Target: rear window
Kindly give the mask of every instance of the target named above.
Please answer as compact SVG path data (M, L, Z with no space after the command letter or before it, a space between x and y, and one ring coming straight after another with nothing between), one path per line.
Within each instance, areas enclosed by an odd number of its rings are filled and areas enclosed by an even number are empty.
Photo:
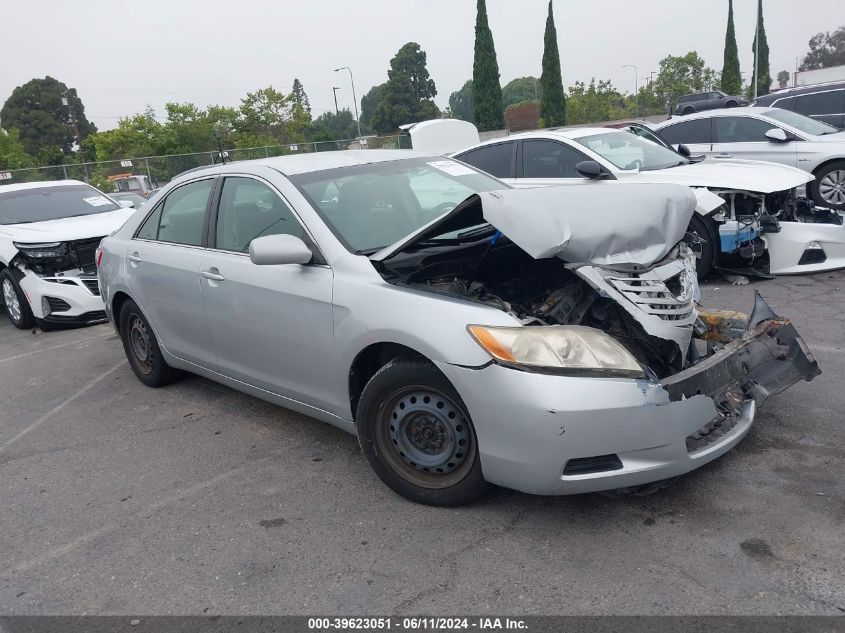
M5 192L0 192L0 225L30 223L103 213L121 208L96 189L87 185L79 184L77 185L64 185L24 189Z

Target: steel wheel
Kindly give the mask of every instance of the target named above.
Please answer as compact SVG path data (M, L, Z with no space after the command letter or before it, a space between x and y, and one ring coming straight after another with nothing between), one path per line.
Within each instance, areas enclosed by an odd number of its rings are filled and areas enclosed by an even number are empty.
M139 370L145 374L150 375L154 368L152 343L149 332L146 325L138 315L132 314L129 319L128 328L129 346L137 361Z
M376 439L381 453L399 475L411 483L426 488L436 489L450 487L464 479L475 463L475 440L466 414L459 405L443 393L429 387L412 386L399 389L389 396L380 408Z
M22 315L21 306L15 289L10 279L5 278L2 285L4 302L7 313L12 320L19 323L22 319Z
M841 205L845 204L845 169L836 169L828 172L819 182L819 194L826 203L833 205Z

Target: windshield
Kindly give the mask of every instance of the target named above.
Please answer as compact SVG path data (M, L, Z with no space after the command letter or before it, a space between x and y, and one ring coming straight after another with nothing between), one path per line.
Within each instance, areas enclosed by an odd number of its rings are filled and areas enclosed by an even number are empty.
M791 126L803 132L813 135L824 135L839 132L837 128L798 113L792 111L779 108L774 108L763 113L768 117L774 120Z
M39 222L86 215L91 215L115 210L121 208L97 190L86 184L42 187L0 192L0 225Z
M432 157L385 162L320 171L290 177L333 232L350 251L360 254L370 254L394 243L451 210L471 195L479 192L506 189L507 185L464 164L441 157Z
M573 139L578 143L590 149L619 168L625 170L639 169L641 171L660 170L690 162L681 157L675 152L652 142L626 132L610 132Z

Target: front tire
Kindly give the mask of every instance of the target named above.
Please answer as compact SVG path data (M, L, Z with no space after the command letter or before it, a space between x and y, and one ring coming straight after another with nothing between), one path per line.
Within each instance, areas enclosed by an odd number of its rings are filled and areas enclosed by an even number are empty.
M125 352L131 368L140 381L146 385L155 388L167 385L175 380L180 376L181 372L167 365L162 355L153 331L145 317L133 300L126 300L121 309L119 319L119 329Z
M695 109L692 107L687 107L682 110L682 115L687 115L691 114L695 112Z
M815 173L815 180L811 182L809 186L811 196L816 205L839 210L845 210L845 161L840 160L832 162L824 166Z
M483 478L474 428L468 413L458 393L435 366L423 359L395 359L380 369L367 384L362 393L357 410L356 421L360 445L368 462L382 481L397 493L415 502L437 506L460 506L476 501L487 493L491 486Z
M691 219L688 229L688 233L695 235L698 239L697 243L693 242L688 242L688 244L695 254L696 258L696 272L699 279L702 279L712 271L717 261L717 232L713 222L709 217L703 217L696 212Z
M6 314L10 322L18 329L24 330L33 328L35 324L35 319L25 295L18 282L14 274L5 268L0 274L0 287L2 287L2 295Z

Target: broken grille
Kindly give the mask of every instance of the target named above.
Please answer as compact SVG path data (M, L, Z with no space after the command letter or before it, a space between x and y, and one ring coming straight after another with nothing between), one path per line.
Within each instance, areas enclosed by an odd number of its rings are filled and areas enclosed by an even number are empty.
M71 250L75 256L77 264L82 269L95 267L96 251L99 244L104 237L96 237L86 239L71 241L69 244Z
M645 312L667 321L688 321L695 317L695 306L688 283L685 278L687 271L683 271L665 280L634 276L608 276L608 281L629 300Z

